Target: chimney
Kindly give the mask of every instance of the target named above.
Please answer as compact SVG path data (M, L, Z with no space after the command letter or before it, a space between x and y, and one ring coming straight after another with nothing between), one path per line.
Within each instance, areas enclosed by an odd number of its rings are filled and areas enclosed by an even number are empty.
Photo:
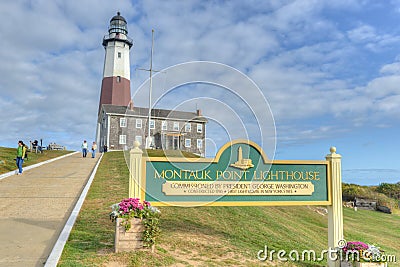
M128 106L129 110L133 111L134 107L133 100L131 99L128 104Z
M197 112L197 116L200 116L198 117L202 116L202 112L201 109L197 109L196 114Z

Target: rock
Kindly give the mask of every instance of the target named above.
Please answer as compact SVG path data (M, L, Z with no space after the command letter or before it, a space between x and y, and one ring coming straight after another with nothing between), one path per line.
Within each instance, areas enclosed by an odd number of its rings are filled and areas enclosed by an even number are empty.
M388 214L392 214L392 212L390 208L385 206L377 206L377 211L383 212Z

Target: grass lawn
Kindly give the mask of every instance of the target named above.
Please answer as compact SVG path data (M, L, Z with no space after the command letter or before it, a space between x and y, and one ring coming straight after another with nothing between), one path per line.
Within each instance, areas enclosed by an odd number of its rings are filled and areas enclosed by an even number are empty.
M161 207L161 227L162 233L156 245L156 251L153 255L149 251L113 253L114 245L114 224L109 219L110 206L128 196L128 170L122 152L106 152L92 185L60 259L59 266L325 266L326 262L313 263L285 262L260 262L257 258L257 252L267 245L269 251L283 249L288 252L294 249L300 251L314 249L318 254L327 246L327 217L317 213L314 207L200 207L193 208ZM357 212L344 208L344 226L345 236L348 241L357 240L378 244L389 254L396 254L400 249L400 216L360 210Z
M189 152L177 150L165 150L157 149L153 150L149 149L144 151L144 156L153 157L178 157L195 158L199 158L199 156L195 154Z
M6 173L17 169L16 163L14 159L16 158L16 148L12 148L0 147L0 174ZM61 150L45 150L41 153L36 154L33 152L32 154L28 149L28 159L25 159L23 165L24 167L38 163L67 154L73 151Z

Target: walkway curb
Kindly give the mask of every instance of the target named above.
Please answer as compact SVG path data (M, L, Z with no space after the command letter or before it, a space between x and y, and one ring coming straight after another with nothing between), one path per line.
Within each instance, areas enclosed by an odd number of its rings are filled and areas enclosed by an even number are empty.
M60 159L73 155L77 153L79 153L79 151L74 151L76 152L69 153L65 155L47 160L42 162L40 162L36 164L31 165L23 168L24 171L32 169L43 165ZM15 175L15 173L18 169L11 171L0 175L0 180L4 179L5 178L10 176Z
M87 194L93 181L99 165L102 159L103 155L102 153L92 172L74 208L56 242L49 256L46 261L45 267L52 267L56 266L62 254L65 245L76 220Z

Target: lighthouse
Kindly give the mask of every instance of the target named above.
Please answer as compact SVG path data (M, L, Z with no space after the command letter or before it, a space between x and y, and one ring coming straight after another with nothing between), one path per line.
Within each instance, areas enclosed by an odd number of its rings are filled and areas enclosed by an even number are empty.
M109 104L121 106L127 106L131 100L130 85L130 60L129 53L133 43L132 39L128 37L127 23L124 17L121 16L120 12L117 12L117 15L111 18L109 27L108 34L104 36L102 44L105 49L105 54L103 74L99 107L99 112L103 104Z
M136 141L143 145L149 135L153 139L152 148L161 149L170 149L183 150L205 156L205 136L207 119L201 115L200 110L192 112L151 108L151 97L149 97L149 107L134 106L131 101L130 84L130 60L129 53L133 44L132 39L128 38L127 22L118 11L116 16L111 18L108 30L108 34L104 36L102 44L105 50L105 55L99 109L97 118L96 141L100 151L117 150L128 150ZM150 73L154 71L150 63Z

